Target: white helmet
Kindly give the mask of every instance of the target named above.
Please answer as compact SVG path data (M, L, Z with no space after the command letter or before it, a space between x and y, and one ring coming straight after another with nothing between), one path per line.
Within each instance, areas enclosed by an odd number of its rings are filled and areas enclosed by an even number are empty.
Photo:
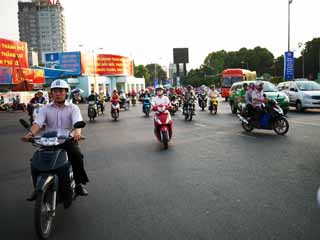
M259 86L264 85L264 82L260 80L259 79L256 83L256 86Z
M163 84L162 86L161 84L156 86L156 90L160 89L164 90Z
M69 90L69 86L66 81L59 79L56 80L51 83L51 89L62 88L67 90L67 91Z
M36 92L37 94L40 93L44 94L45 93L41 90L39 90Z

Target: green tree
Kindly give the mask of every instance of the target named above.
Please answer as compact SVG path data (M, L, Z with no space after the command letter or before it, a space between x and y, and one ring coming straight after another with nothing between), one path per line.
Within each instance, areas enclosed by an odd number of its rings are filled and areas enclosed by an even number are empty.
M165 70L160 66L162 65L156 64L149 64L145 66L148 71L150 75L148 79L146 79L146 84L149 85L153 85L153 81L156 77L159 81L159 82L167 80L167 74Z
M138 78L142 78L146 79L146 80L150 78L150 74L147 68L143 65L137 65L139 66L134 66L134 76Z

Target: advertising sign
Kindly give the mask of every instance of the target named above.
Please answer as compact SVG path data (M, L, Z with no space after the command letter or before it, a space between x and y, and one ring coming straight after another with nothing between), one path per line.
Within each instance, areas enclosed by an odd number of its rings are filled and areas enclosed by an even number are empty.
M159 84L158 83L158 79L156 77L153 82L154 82L154 87L156 88Z
M24 67L24 68L28 67L28 58L27 43L23 42L14 41L0 38L0 66L17 67Z
M60 69L67 70L64 75L67 76L77 76L81 75L81 60L80 62L81 57L79 56L81 56L80 52L56 52L54 53L46 53L45 56L45 66L48 68Z
M98 54L96 60L96 73L99 75L124 75L133 76L133 61L129 58L117 55L105 54Z
M45 82L44 71L39 69L21 68L15 68L13 72L13 84L18 84L25 80L31 84L44 84Z
M287 80L294 80L294 53L292 52L285 52L284 71L284 79Z
M12 68L10 67L0 67L0 84L11 84L12 82Z
M189 61L189 59L188 48L174 48L173 50L173 54L174 64L184 63L188 63Z
M90 55L85 53L81 53L81 64L82 74L89 75L93 75L94 73L94 61L95 59L93 55Z

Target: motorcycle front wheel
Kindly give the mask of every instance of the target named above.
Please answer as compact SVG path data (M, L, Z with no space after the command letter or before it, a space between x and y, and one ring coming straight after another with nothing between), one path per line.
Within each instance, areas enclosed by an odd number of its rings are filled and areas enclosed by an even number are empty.
M282 118L277 119L274 123L273 126L273 130L279 135L284 135L288 132L289 128L289 124L287 120L287 119L282 117Z
M48 239L51 233L52 229L53 220L53 216L51 211L52 207L52 184L48 187L48 188L43 191L38 191L35 203L34 216L35 225L36 231L37 234L40 239Z
M162 132L162 140L164 145L164 149L168 149L169 140L169 136L168 132L164 132L166 131Z
M247 124L243 122L242 121L242 125L243 129L247 132L251 132L254 128L251 124Z

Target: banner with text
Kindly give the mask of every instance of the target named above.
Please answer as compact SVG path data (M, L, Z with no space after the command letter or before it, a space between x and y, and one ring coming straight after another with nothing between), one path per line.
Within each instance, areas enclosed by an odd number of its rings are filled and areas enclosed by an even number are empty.
M31 84L43 84L45 83L44 70L40 69L21 68L15 68L13 72L13 84L18 84L25 80Z
M20 67L27 68L28 66L28 55L27 44L26 42L22 42L5 39L0 38L0 66L15 67Z
M12 68L10 67L0 67L0 84L11 84L12 82Z
M285 52L284 71L284 79L287 80L294 80L294 53L292 52Z
M133 61L129 58L117 55L105 54L99 54L97 55L96 64L96 73L99 75L126 75L133 76Z
M82 71L81 72L80 52L55 52L53 53L46 53L45 56L45 66L48 68L58 69L65 70L64 76L77 76L81 75Z

